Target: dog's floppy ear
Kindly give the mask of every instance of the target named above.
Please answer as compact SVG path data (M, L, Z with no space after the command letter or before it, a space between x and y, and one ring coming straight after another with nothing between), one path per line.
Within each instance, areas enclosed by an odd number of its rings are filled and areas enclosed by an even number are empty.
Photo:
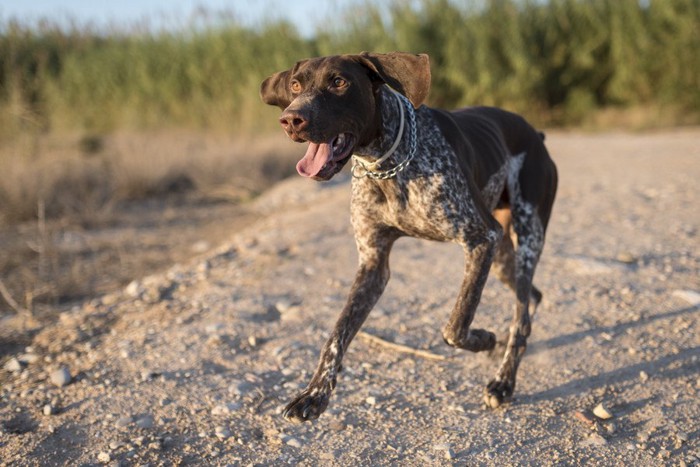
M417 109L427 97L430 88L431 76L428 54L415 54L396 52L381 54L363 52L356 56L359 62L372 71L385 83L407 97Z
M280 107L283 111L291 102L291 96L289 88L289 77L291 74L291 70L278 72L265 79L260 86L260 95L263 102L269 105L274 105Z
M279 107L283 110L288 107L292 100L290 89L290 79L294 71L307 60L303 60L296 63L292 69L275 73L267 78L261 83L260 90L260 95L263 102L269 105L274 105Z

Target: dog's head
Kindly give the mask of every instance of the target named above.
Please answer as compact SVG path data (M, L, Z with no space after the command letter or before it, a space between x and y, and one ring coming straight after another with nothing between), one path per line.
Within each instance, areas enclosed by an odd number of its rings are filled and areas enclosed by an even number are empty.
M286 133L294 142L309 142L307 152L297 165L297 170L301 175L319 180L328 180L341 170L357 147L366 145L379 136L381 125L378 104L378 93L381 85L387 84L407 97L417 109L428 95L430 84L430 72L428 56L403 53L373 54L364 52L356 55L344 55L314 58L297 62L292 69L276 73L264 80L260 90L261 98L266 104L279 106L283 111L279 120Z

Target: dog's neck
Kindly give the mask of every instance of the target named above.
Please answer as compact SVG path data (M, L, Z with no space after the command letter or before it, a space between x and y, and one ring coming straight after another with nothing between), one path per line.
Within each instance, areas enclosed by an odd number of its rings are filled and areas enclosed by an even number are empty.
M378 136L368 144L364 146L356 148L354 154L367 162L372 163L383 157L394 145L398 137L401 137L396 151L384 161L384 165L388 166L395 162L396 156L402 152L400 148L405 147L406 124L404 122L404 128L401 132L401 115L402 111L401 107L402 103L395 97L393 92L385 86L381 86L377 95L377 105L380 118ZM404 134L399 135L400 132Z
M394 178L397 174L405 169L414 157L416 150L416 117L414 108L407 98L395 91L382 88L379 95L381 99L378 105L382 119L380 135L363 150L356 151L353 157L352 175L356 178L362 178L367 177L378 180L385 180ZM395 115L398 110L398 128L396 123L397 119ZM391 105L392 99L395 105Z

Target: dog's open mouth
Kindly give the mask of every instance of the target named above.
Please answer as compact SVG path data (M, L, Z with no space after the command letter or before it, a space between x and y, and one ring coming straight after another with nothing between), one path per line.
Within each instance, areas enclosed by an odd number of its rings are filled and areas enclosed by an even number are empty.
M305 155L296 165L297 170L300 175L320 180L327 180L340 171L351 155L355 145L355 137L350 133L341 133L325 143L318 143L310 142Z

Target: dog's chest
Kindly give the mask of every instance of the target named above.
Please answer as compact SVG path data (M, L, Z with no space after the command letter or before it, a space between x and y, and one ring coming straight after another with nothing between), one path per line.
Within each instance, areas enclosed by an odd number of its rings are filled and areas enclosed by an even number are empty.
M395 228L409 236L440 241L450 241L462 239L477 214L467 183L460 171L455 154L431 119L426 117L426 121L420 122L423 126L415 157L409 166L394 178L387 180L374 180L366 179L354 180L352 207L354 215L362 214L375 222Z

